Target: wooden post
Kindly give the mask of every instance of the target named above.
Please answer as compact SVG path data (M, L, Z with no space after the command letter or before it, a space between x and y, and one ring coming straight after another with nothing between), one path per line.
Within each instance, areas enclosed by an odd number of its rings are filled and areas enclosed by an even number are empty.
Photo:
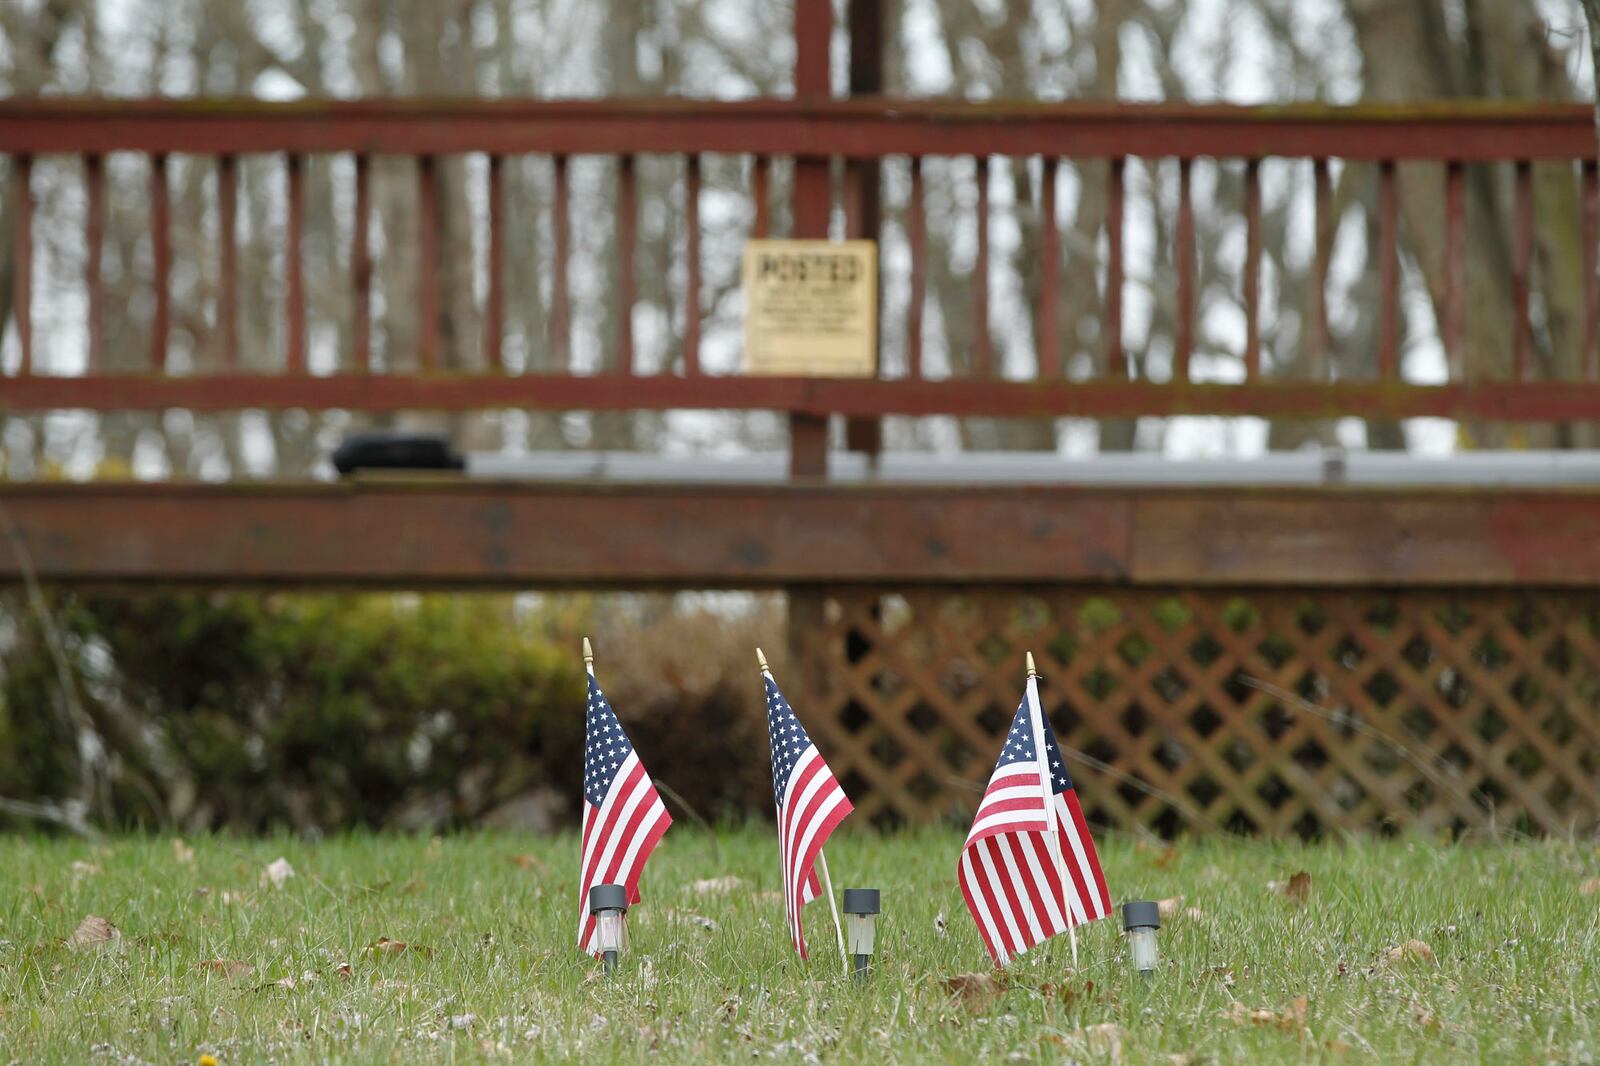
M794 18L796 53L793 90L797 98L825 98L829 93L829 47L833 29L832 6L828 0L796 0ZM825 156L800 156L795 157L793 204L793 236L797 238L827 238L831 206L830 160ZM828 416L796 411L790 413L791 456L790 477L826 477L827 467Z

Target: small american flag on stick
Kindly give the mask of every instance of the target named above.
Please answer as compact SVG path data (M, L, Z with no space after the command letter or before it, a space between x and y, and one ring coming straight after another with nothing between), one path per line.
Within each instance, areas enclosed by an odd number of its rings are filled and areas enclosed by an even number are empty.
M623 884L630 906L639 902L638 883L643 867L671 821L654 785L595 680L591 643L584 637L583 645L588 677L583 814L580 860L580 917L578 943L581 950L598 957L595 919L589 911L589 889L598 884Z
M786 917L792 944L804 960L808 957L802 922L802 907L824 890L814 867L829 836L854 808L787 702L767 668L765 657L758 648L766 699ZM835 907L831 886L827 887L831 907ZM839 944L843 954L842 931Z
M1110 914L1111 903L1097 853L1052 728L1042 714L1031 653L1026 689L957 865L960 888L989 952L998 965L1056 934Z

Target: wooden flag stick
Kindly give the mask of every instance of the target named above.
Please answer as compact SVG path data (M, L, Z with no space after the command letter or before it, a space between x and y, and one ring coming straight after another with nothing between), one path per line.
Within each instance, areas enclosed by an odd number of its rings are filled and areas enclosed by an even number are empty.
M847 977L851 970L849 957L847 952L837 905L825 853L819 849L818 857L821 870L824 889L827 894L833 921L835 926L838 944Z
M757 646L756 651L760 672L764 676L769 672L769 668L767 660L762 649Z
M1027 695L1035 738L1036 750L1041 766L1041 784L1046 812L1051 828L1048 838L1061 890L1060 904L1067 924L1074 973L1078 968L1078 951L1073 916L1067 900L1068 888L1059 821L1055 811L1051 772L1047 759L1042 706L1038 696L1037 685L1039 675L1032 652L1025 653Z

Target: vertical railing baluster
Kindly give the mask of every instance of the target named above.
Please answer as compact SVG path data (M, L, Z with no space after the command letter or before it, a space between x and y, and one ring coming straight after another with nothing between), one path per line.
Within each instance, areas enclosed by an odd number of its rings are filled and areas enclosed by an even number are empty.
M503 157L497 154L489 154L487 161L487 221L488 229L487 252L487 288L485 298L483 336L485 363L491 371L500 371L503 367L504 293L504 184Z
M1131 376L1131 368L1123 352L1122 317L1124 268L1125 158L1112 158L1109 165L1106 218L1107 256L1104 302L1104 372L1108 377Z
M1465 246L1466 224L1465 167L1460 161L1451 161L1446 165L1444 265L1445 287L1443 335L1449 379L1458 382L1467 381L1467 362L1465 348L1465 283L1466 253Z
M1578 373L1590 380L1600 380L1600 260L1600 204L1600 167L1594 159L1585 159L1582 165L1580 182L1581 186L1583 243L1584 297L1585 314L1582 352L1578 361Z
M26 154L13 157L13 181L16 204L14 212L14 238L13 313L19 341L19 375L26 376L33 372L31 306L31 286L33 263L33 247L32 228L33 204L31 188L32 158Z
M104 350L104 292L101 266L105 227L104 157L96 153L84 156L84 170L86 205L85 227L86 245L85 274L88 319L87 328L87 356L88 372L93 373L103 370Z
M1520 382L1528 378L1533 344L1531 313L1531 276L1535 231L1532 161L1520 160L1515 166L1515 203L1512 274L1514 310L1513 379Z
M370 155L358 152L354 158L354 215L351 240L352 326L355 368L364 374L371 371L371 289L373 269L369 237L371 208L370 195Z
M306 336L302 247L304 224L304 176L303 157L291 153L287 158L286 180L288 204L286 254L287 288L287 366L289 373L304 373L307 367L305 346Z
M1179 193L1174 254L1176 261L1177 287L1177 315L1172 374L1173 382L1189 381L1191 358L1194 340L1195 297L1195 228L1191 189L1192 159L1182 157L1179 161Z
M1260 160L1251 158L1246 163L1244 178L1244 210L1246 218L1246 251L1243 282L1243 297L1246 322L1245 373L1247 381L1255 381L1260 377L1261 367L1260 326L1260 281L1262 246L1261 215Z
M700 221L701 170L700 157L691 152L686 158L685 201L684 214L686 234L686 276L684 318L683 369L686 376L697 376L700 372L699 354L701 327Z
M237 200L238 184L237 157L231 154L219 156L216 174L217 179L219 259L219 289L217 315L220 334L220 361L225 370L232 371L238 368L238 343Z
M1395 160L1383 160L1379 166L1379 258L1380 290L1378 360L1378 376L1385 381L1393 380L1399 376L1399 265L1398 238L1398 198Z
M754 204L754 215L752 227L753 238L764 239L771 236L770 201L770 183L772 164L771 156L758 156L752 158L752 197Z
M1040 200L1039 281L1036 312L1037 369L1040 379L1054 379L1060 375L1058 312L1059 261L1060 249L1056 199L1058 161L1053 155L1042 158Z
M151 238L153 273L152 285L154 298L152 316L150 366L158 374L166 371L169 333L171 246L170 219L170 192L166 154L158 153L150 156Z
M438 164L436 156L422 155L417 158L418 195L419 205L418 294L419 334L418 339L420 364L424 373L438 370L440 356L440 286L439 282L440 252L440 214Z
M570 249L570 217L568 163L566 155L553 156L552 239L553 248L551 288L550 342L552 367L570 368L570 311L568 265Z
M629 377L634 371L634 345L632 315L636 294L635 260L637 217L636 166L633 155L621 155L618 161L616 217L616 235L618 268L617 305L617 344L615 371Z
M973 281L973 373L981 378L992 374L992 347L989 332L989 195L990 161L988 155L976 158L977 203L976 207L977 249Z
M922 158L914 155L910 161L910 187L906 215L906 228L910 265L909 293L907 313L907 376L914 380L922 377L923 345L923 323L926 289L926 225L922 168Z
M1311 300L1308 348L1312 380L1325 381L1329 375L1330 332L1327 305L1327 278L1335 234L1332 228L1332 190L1329 160L1320 157L1313 160L1313 176L1315 231L1311 285Z

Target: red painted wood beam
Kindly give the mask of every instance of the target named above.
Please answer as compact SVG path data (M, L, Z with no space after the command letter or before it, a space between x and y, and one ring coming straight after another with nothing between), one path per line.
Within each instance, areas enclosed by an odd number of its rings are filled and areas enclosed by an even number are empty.
M108 374L85 377L0 377L0 408L16 411L61 410L285 410L446 411L515 408L550 410L777 410L810 414L1020 417L1112 417L1209 415L1320 419L1347 416L1370 418L1436 417L1490 420L1566 422L1600 420L1600 383L1565 381L1487 382L1434 385L1345 381L1330 383L1270 381L1252 384L1182 383L1106 380L1082 382L957 379L895 380L720 376L427 375L348 374L294 377L248 374L171 377Z
M152 153L364 153L409 155L483 152L494 154L750 153L787 155L803 145L808 153L866 158L906 154L1100 157L1335 157L1352 160L1453 160L1465 162L1590 158L1596 146L1592 112L1583 104L1450 103L1446 104L1253 107L1216 105L966 102L815 98L724 102L689 100L478 101L424 100L268 102L203 100L32 99L0 101L0 145L13 154L133 151Z
M805 585L1056 584L1371 586L1600 586L1600 491L1554 490L1494 493L1410 489L1138 489L994 486L679 485L665 486L499 483L455 479L387 479L332 484L13 484L0 486L0 501L26 543L38 576L47 583L164 583L403 587L767 587ZM9 545L0 539L0 581L17 581L22 573Z

